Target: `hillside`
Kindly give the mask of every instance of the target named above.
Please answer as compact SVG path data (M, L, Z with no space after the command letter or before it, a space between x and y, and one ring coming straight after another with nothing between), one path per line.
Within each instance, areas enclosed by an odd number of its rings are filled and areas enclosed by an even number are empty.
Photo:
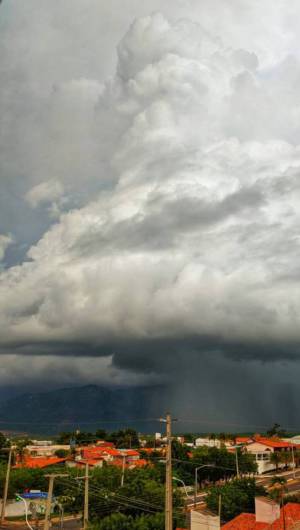
M112 388L91 385L81 387L67 388L41 393L29 393L8 400L0 404L0 430L6 428L38 433L52 433L77 428L93 430L99 427L104 427L110 430L119 428L127 424L146 431L148 423L143 420L152 417L156 417L162 413L160 402L165 391L162 387L146 387Z

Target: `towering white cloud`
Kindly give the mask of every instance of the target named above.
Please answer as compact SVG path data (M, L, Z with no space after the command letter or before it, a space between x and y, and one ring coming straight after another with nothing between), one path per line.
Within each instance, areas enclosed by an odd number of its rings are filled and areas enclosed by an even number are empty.
M225 26L209 10L201 12L195 2L177 2L176 12L187 15L177 21L158 12L135 20L118 45L115 74L105 81L98 75L94 56L88 69L75 69L77 62L58 67L34 83L35 75L25 83L30 104L19 125L25 140L15 142L15 158L7 153L3 159L4 175L23 167L25 183L21 189L24 207L51 215L44 232L28 251L23 262L0 273L0 346L5 358L5 374L9 372L11 355L44 354L36 364L37 378L49 365L68 366L67 361L57 361L57 355L85 355L91 368L91 355L107 357L96 362L102 381L137 382L134 372L144 372L140 381L155 381L155 374L169 375L166 360L172 359L174 373L188 351L194 372L199 359L216 368L209 356L216 355L224 368L219 351L236 359L258 358L262 360L299 358L299 264L300 74L297 39L290 16L299 9L293 1L289 11L278 1L282 16L266 22L271 4L243 3L250 26L244 33L234 22L244 20L239 5L219 3ZM79 360L71 373L88 381L86 365ZM16 133L14 127L3 133L4 147ZM40 65L40 50L33 50L33 71ZM60 35L58 20L50 29ZM24 135L27 126L32 134ZM255 16L260 8L263 16Z
M297 269L298 256L299 190L297 175L300 163L298 115L298 78L300 71L297 59L288 59L269 71L259 70L259 59L252 51L225 47L219 36L211 37L201 27L187 21L171 24L161 13L136 20L118 47L117 75L101 89L86 82L79 87L87 96L83 109L95 123L86 134L86 143L91 131L103 164L99 169L99 181L107 181L106 188L84 207L67 212L28 252L29 261L2 274L0 300L3 343L82 340L96 344L105 344L113 340L191 336L217 337L226 342L267 340L272 341L298 340L299 299ZM26 196L33 205L56 198L63 190L54 180L33 188ZM67 92L76 95L78 88L72 80Z

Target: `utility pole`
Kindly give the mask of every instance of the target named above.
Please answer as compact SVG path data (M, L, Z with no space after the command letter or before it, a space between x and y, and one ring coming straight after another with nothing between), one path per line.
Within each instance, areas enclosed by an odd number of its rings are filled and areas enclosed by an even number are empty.
M292 444L292 456L293 472L293 477L295 480L296 476L295 464L294 451L294 447Z
M9 453L7 466L6 477L5 481L3 497L1 515L1 525L3 524L5 517L5 512L7 500L10 474L12 455L13 449L11 446L9 449Z
M83 530L87 530L88 526L89 516L89 465L86 461L85 470L85 475L82 477L77 477L77 480L83 480L85 481L84 494L84 503L83 524Z
M84 511L83 530L87 530L89 518L89 465L90 464L86 463L85 471L85 475L84 480L85 480L84 499Z
M167 441L166 452L166 472L165 495L165 530L173 530L173 500L172 477L172 431L171 427L172 421L171 416L169 413L166 415L166 419L161 419L166 425L166 437Z
M238 456L237 447L235 451L236 463L236 473L238 479L240 477L239 472L239 467Z
M58 477L67 477L70 475L64 474L50 474L45 476L47 477L45 478L49 478L49 482L47 499L45 516L44 525L44 530L49 530L50 526L51 510L51 506L53 494L54 480Z
M124 484L125 470L125 464L126 454L122 454L122 467L121 482L121 486L122 488Z

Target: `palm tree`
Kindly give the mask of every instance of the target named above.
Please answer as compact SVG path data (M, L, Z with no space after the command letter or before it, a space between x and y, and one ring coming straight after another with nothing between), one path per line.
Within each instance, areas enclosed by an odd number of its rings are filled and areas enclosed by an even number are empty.
M24 463L25 457L27 454L26 446L30 443L30 440L26 439L18 440L16 444L16 450L15 450L17 457L19 463L22 464Z
M281 504L283 503L284 492L285 493L288 491L287 486L287 481L285 477L282 477L276 476L272 478L271 483L269 490L270 497L278 503Z
M216 438L216 434L215 433L211 433L210 435L209 433L209 440L213 440L214 442L214 446L215 444Z
M283 452L281 456L282 460L285 464L285 468L287 469L289 464L293 461L292 454L291 452L286 451L284 452Z
M280 452L276 451L275 450L272 454L271 452L270 459L271 463L275 464L276 470L277 473L279 465L282 461L282 456Z

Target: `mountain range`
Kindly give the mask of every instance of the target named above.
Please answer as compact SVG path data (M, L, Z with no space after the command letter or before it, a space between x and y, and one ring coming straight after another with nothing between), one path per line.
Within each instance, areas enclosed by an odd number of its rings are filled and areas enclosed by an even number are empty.
M67 388L37 393L28 393L12 398L0 403L0 430L15 430L20 432L37 433L47 433L51 434L63 431L70 431L76 429L94 431L98 428L105 428L109 430L114 430L129 426L145 432L153 432L157 427L155 418L166 412L161 409L166 391L166 387L137 387L115 388L92 385L87 386Z

